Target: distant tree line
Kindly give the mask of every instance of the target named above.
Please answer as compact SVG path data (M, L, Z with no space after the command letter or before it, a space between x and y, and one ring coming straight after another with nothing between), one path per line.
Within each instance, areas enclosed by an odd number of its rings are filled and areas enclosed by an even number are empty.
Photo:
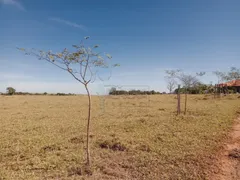
M149 95L160 94L162 93L153 90L149 91L133 90L125 91L127 90L118 90L115 88L111 88L110 92L109 90L109 95Z
M69 93L46 93L48 92L41 93L37 93L21 92L17 92L16 89L15 89L12 87L7 87L6 89L6 93L0 93L2 95L45 95L60 96L73 96L77 94Z
M200 94L213 93L218 90L212 84L205 84L200 81L199 77L205 75L205 72L196 73L196 75L185 74L183 71L179 70L166 70L166 74L165 78L167 83L167 89L168 89L170 93L178 93L178 88L176 88L178 84L181 85L180 92L180 93L195 94ZM235 67L230 67L230 71L226 72L214 71L213 74L217 77L218 81L217 84L228 81L240 79L240 69ZM223 94L224 93L236 93L238 92L237 87L226 87L222 89Z
M187 92L189 94L209 94L214 93L215 89L214 85L210 84L204 84L199 82L192 86L188 86L190 87L184 86L183 86L179 89L181 94L183 94ZM118 90L115 88L111 88L110 92L109 90L109 95L147 95L162 94L166 94L166 92L162 92L162 93L154 91L154 90L149 91L133 90L128 91L126 90ZM228 87L228 89L227 93L235 93L238 91L233 87ZM178 92L178 88L177 88L171 92L173 93L171 94L177 94Z
M181 94L186 92L184 91L187 91L188 94L209 94L214 93L215 89L216 88L212 85L203 84L199 84L193 87L186 87L184 86L179 89ZM223 93L228 93L230 94L237 93L237 89L234 87L228 87L225 89L223 89ZM174 91L175 95L176 94L178 93L178 89L177 87Z
M202 94L213 93L214 91L214 87L213 85L209 85L200 83L198 84L194 85L196 86L188 87L184 86L179 89L180 93L184 93L187 92L189 94ZM174 94L175 92L177 95L178 91L178 88L174 90Z

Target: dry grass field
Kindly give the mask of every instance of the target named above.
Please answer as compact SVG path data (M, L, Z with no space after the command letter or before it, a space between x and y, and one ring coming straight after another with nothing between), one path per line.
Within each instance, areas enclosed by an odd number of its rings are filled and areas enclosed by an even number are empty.
M174 95L155 95L151 96L110 96L104 97L93 96L93 113L91 129L91 153L94 171L91 177L85 176L82 168L85 158L85 139L87 108L87 96L70 96L66 97L54 96L0 96L0 179L15 180L69 179L147 179L151 180L156 179L208 179L208 173L217 170L213 163L220 148L234 120L240 112L240 100L238 96L231 95L218 99L214 99L210 96L198 95L190 95L187 115L176 116L176 100Z

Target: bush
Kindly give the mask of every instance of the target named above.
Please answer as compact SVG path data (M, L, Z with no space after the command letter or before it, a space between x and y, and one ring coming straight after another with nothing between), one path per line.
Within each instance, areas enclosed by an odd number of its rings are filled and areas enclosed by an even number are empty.
M14 88L10 87L9 87L5 90L7 90L7 94L9 95L13 95L17 92L16 91Z

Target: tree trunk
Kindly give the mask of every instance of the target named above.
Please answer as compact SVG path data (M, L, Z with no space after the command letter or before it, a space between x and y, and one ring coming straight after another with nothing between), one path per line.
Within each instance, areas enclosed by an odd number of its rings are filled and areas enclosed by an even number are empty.
M187 90L185 88L185 108L184 113L186 116L187 106Z
M91 112L91 97L90 93L88 89L88 87L89 86L85 85L85 88L87 92L88 98L88 111L87 126L87 142L86 146L87 145L86 149L87 161L86 165L90 168L91 164L90 155L89 142L90 128Z

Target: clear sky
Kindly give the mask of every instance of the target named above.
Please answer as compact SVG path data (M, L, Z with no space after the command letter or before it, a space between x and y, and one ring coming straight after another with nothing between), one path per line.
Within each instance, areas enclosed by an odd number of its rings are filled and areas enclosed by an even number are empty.
M84 89L70 75L48 63L40 61L33 57L24 56L16 47L35 48L47 50L59 51L66 47L76 44L85 36L91 36L91 44L100 44L102 50L110 53L113 57L112 62L122 64L118 68L114 69L110 80L98 81L91 85L92 93L102 93L105 85L126 85L133 88L146 87L159 91L166 91L166 84L164 78L164 70L179 68L189 73L204 71L208 73L202 78L203 82L208 83L217 79L210 73L215 70L227 71L230 66L240 67L240 0L135 0L40 0L0 0L0 92L5 92L6 86L13 86L17 91L40 92L54 92L85 93Z

